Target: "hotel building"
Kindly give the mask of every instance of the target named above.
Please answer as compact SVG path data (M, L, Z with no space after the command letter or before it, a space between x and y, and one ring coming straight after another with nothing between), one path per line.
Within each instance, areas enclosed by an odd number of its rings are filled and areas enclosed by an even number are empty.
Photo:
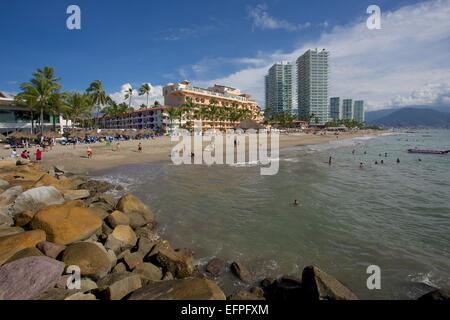
M179 107L185 105L189 98L195 105L207 108L213 102L217 107L226 108L236 108L239 110L248 109L250 114L250 118L258 123L262 121L262 116L258 104L252 99L250 95L243 93L238 89L221 85L215 85L206 89L193 86L189 81L186 80L179 83L168 83L163 89L164 101L165 107ZM214 127L217 129L231 129L237 127L239 121L235 122L225 119L216 119L213 121L205 117L202 121L203 130ZM194 120L193 113L196 110L192 110L190 114L185 115L183 122L186 123Z
M344 99L343 102L343 114L342 119L345 120L353 120L353 114L354 116L353 107L353 100L351 99Z
M294 99L295 94L294 85L294 76L295 70L294 65L288 62L275 63L269 70L268 73L265 77L265 92L266 96L265 107L269 114L272 115L282 112L292 113L292 110L296 107Z
M140 109L117 116L104 116L99 119L99 126L103 129L138 129L136 130L145 129L149 129L158 132L166 133L170 125L170 122L165 107L154 107L152 108Z
M362 100L355 100L354 102L353 115L353 119L358 122L363 123L365 122L365 110L364 101Z
M329 87L329 52L324 49L320 50L317 49L313 50L309 50L297 59L297 83L298 105L299 115L300 119L307 120L313 117L318 119L318 124L324 124L329 121L328 91Z
M343 118L343 109L342 102L340 98L341 97L334 97L330 98L330 117L332 121L337 121Z

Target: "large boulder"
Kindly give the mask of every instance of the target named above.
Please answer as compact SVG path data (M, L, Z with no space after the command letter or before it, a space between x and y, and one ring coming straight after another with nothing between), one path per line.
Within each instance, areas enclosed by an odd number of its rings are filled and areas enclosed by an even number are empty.
M20 227L0 227L0 238L6 236L15 234L24 232L24 229Z
M38 243L36 247L45 255L51 258L57 259L57 258L60 254L62 252L66 249L66 246L56 244L51 242L45 241Z
M358 300L357 296L349 289L336 279L315 266L308 266L303 270L302 277L302 288L304 299L308 301L325 300Z
M251 273L249 271L244 265L238 262L233 262L230 267L231 271L243 282L247 283L251 283L252 279Z
M264 288L264 295L268 301L273 301L284 301L282 302L291 301L296 302L302 299L302 285L301 280L293 277L286 277L286 276L277 280L273 280L268 278L264 279L261 283Z
M14 261L5 265L0 268L0 290L3 294L3 299L8 300L26 300L35 298L49 289L54 287L64 270L64 265L62 262L42 256L33 256Z
M0 228L8 227L14 224L14 221L10 215L9 217L9 214L2 212L0 212Z
M107 275L111 268L111 262L106 251L96 244L88 242L78 242L70 245L66 248L63 254L63 261L67 266L74 265L78 266L81 271L81 275L95 279L99 279Z
M40 211L36 214L31 222L31 227L34 229L41 229L45 231L49 241L57 244L66 245L78 241L84 240L88 238L98 231L102 226L102 220L94 214L87 208L80 207L80 203L75 201L62 205L50 206Z
M113 231L108 237L106 242L105 247L112 250L117 253L123 250L129 249L135 246L137 241L137 238L133 230L130 226L120 225L113 229Z
M221 275L224 271L226 266L226 263L222 260L218 258L214 258L210 260L206 266L205 270L215 277L217 277Z
M69 190L74 188L73 184L71 180L65 177L62 177L59 179L48 174L44 174L35 184L34 186L36 187L47 186L52 186L58 189L59 190Z
M433 291L432 291L418 298L419 301L450 301L450 290L442 289L438 289Z
M98 287L99 296L103 297L110 300L120 300L132 292L142 287L142 283L139 275L128 272L121 272L117 273L112 273L102 279L97 283Z
M78 189L84 189L89 190L89 192L93 195L100 193L101 194L111 190L115 189L115 186L110 183L105 181L93 180L89 180L79 185Z
M187 279L175 280L170 280L150 283L132 293L129 299L132 300L225 300L226 298L223 292L214 282L204 278L185 278Z
M16 253L4 263L7 264L14 261L19 260L23 258L37 256L44 256L41 251L34 247L29 247L31 248L26 248Z
M0 188L4 190L7 190L5 189L9 188L10 185L8 181L1 179L0 180Z
M133 228L137 228L145 225L154 223L154 215L148 207L144 204L136 197L131 194L126 194L118 201L116 209L128 216L130 220L130 224Z
M116 210L107 217L107 220L110 226L114 228L118 226L119 225L129 225L130 223L130 218L126 215L120 211Z
M182 250L174 250L167 241L162 241L156 245L148 255L150 262L154 262L158 265L162 267L164 271L168 271L173 274L174 277L179 278L184 278L192 276L195 270L193 263L192 255Z
M90 194L88 190L78 189L80 190L66 190L62 191L64 198L67 201L71 201L76 200L89 198Z
M55 205L64 203L64 199L61 193L55 187L49 186L44 186L31 189L24 192L17 197L13 209L16 215L17 214L27 211L37 212L39 210L47 206L51 205Z
M23 227L30 223L33 218L35 214L35 212L28 210L23 212L22 212L15 215L14 220L15 218L15 225L21 227Z
M24 232L3 237L0 238L0 265L2 264L18 252L26 248L35 247L37 243L41 242L46 240L46 235L44 231L40 230L35 230L33 231Z
M145 283L149 282L150 281L157 281L161 280L163 276L162 271L161 269L151 263L143 263L138 265L137 265L135 269L133 271L134 274L138 274Z
M23 188L20 186L14 186L16 187L12 187L6 190L0 194L0 207L4 207L13 203L16 198L23 192Z

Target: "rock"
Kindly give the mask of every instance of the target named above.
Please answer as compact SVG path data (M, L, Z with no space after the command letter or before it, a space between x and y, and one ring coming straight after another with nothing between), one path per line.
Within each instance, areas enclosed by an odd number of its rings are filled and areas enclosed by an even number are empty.
M261 286L263 289L269 286L276 281L275 279L268 277L261 280Z
M308 266L303 270L302 277L302 282L304 299L308 301L323 300L356 300L358 299L355 294L336 279L321 270L315 266Z
M65 298L64 300L97 300L95 295L89 293L87 294L79 292Z
M108 211L107 211L102 208L98 206L92 206L93 205L89 206L89 208L91 211L93 213L102 220L103 220L109 216L109 215Z
M130 221L130 225L134 228L142 227L143 226L154 222L154 216L150 209L137 198L131 194L127 194L120 198L117 204L117 210L122 212L129 217Z
M80 242L71 244L67 247L63 254L63 261L67 266L74 265L78 266L81 271L81 275L92 278L97 280L107 275L111 268L111 262L106 251L101 249L97 244L86 242Z
M78 189L80 190L68 190L62 191L64 198L66 201L70 201L75 200L84 199L88 198L90 194L88 190Z
M4 263L7 264L9 263L23 258L37 256L44 256L41 251L34 247L29 247L31 248L26 248L16 253Z
M112 250L117 253L121 250L132 248L136 245L137 239L135 234L133 230L129 226L119 225L113 231L108 237L106 242L105 247Z
M136 252L132 253L129 253L125 255L123 259L126 265L129 270L133 270L138 266L143 263L144 254L143 256L140 252Z
M110 300L120 300L132 292L142 287L141 279L140 279L139 275L126 272L122 272L120 273L114 273L110 274L98 282L98 290L101 296L103 296Z
M117 210L116 210L107 217L107 219L106 219L111 227L114 228L119 225L128 225L130 224L130 220L128 216L121 212Z
M158 243L149 254L151 257L151 262L155 261L157 265L161 266L165 271L169 271L177 278L183 278L190 277L194 273L195 269L193 264L193 260L191 255L186 254L186 252L178 250L174 250L167 241L163 241Z
M15 201L13 209L16 215L17 214L27 211L37 212L39 210L47 206L52 205L60 204L64 203L64 199L59 191L55 187L49 186L45 186L28 190L20 194Z
M20 186L16 186L8 189L0 194L0 207L5 207L10 204L12 204L17 197L23 192L23 188Z
M97 232L102 227L102 221L87 208L78 207L77 201L63 205L51 206L41 210L36 214L31 223L31 227L34 229L43 229L47 234L49 242L50 241L57 244L65 245L86 239Z
M58 288L67 289L67 284L70 278L71 281L71 275L65 274L63 274L58 280L55 287Z
M225 300L225 296L221 289L212 281L204 278L186 278L188 279L172 280L150 283L140 289L137 290L131 294L129 300Z
M15 215L15 225L21 227L23 227L29 224L33 218L35 214L35 212L28 210L26 211L25 211Z
M66 246L61 245L46 241L44 241L37 244L37 248L45 255L51 258L56 259L60 254L60 253L66 249Z
M53 301L58 300L63 300L68 297L80 291L75 290L70 290L68 289L55 287L48 290L36 297L35 300L49 300Z
M265 300L263 297L259 297L256 295L252 293L245 291L242 290L228 297L227 296L227 300L246 300L250 301L255 300Z
M9 188L10 185L8 181L1 179L0 180L0 188L5 190Z
M98 288L97 284L93 281L90 279L81 279L80 290L80 291L84 293L89 292Z
M264 295L268 301L298 301L302 299L302 285L301 280L293 277L283 277L279 279L264 287Z
M213 275L215 277L217 277L221 275L225 269L226 265L224 261L218 258L213 258L213 259L209 261L209 262L206 266L206 271Z
M138 252L142 254L145 257L153 248L156 244L158 242L152 241L144 237L140 237L138 240L137 248L138 246Z
M53 168L54 172L57 173L62 173L64 174L66 172L64 166L62 165L54 165Z
M19 227L4 227L0 228L0 238L6 236L20 233L24 232L24 229Z
M230 268L231 270L242 282L249 283L252 281L252 278L250 273L246 267L240 263L238 262L233 262Z
M0 238L0 266L11 257L15 254L23 249L36 246L36 244L42 241L45 241L46 237L45 233L41 230L32 231L24 232L3 237Z
M150 263L141 263L133 270L133 274L138 274L145 283L149 282L150 281L157 281L161 280L163 276L162 271L161 269L154 265Z
M116 273L126 272L127 271L127 267L126 266L123 262L119 262L113 269L113 272Z
M8 227L13 225L14 223L14 221L9 215L2 212L0 212L0 228L4 227Z
M14 261L5 265L0 268L0 292L3 292L5 300L25 300L32 299L38 296L38 295L55 286L64 269L64 264L56 260L41 256L39 257L29 257Z
M79 185L78 189L84 189L89 190L90 194L94 195L100 193L106 193L106 192L114 189L115 187L111 183L104 181L90 180L88 181L83 183Z
M50 186L54 187L59 190L63 191L64 190L69 190L74 188L74 186L71 180L64 177L59 178L59 179L48 174L44 174L34 185L34 187Z
M138 228L135 231L138 238L144 238L154 243L154 244L160 240L160 238L156 231L153 228L155 224L154 222L153 224Z
M116 199L112 196L108 194L98 194L97 197L99 202L103 202L105 203L112 209L116 207L118 200Z
M450 301L450 290L441 289L437 289L437 290L432 291L418 298L419 301Z
M23 158L19 159L16 161L16 165L18 166L27 165L31 163L32 162L28 159L21 159Z
M263 298L264 296L264 290L260 287L253 287L250 289L250 293L251 293L257 296L258 297Z

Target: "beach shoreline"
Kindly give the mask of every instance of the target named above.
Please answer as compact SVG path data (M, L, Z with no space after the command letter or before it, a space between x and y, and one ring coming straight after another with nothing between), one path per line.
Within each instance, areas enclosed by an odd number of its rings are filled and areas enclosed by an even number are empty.
M88 145L64 146L58 144L47 152L43 152L42 166L45 171L55 165L63 165L65 169L75 174L86 175L97 175L105 170L113 169L120 166L130 164L137 164L154 163L170 161L170 155L173 148L178 142L172 142L170 137L165 136L152 139L123 141L113 142L111 146L107 146L106 143L97 143ZM280 152L286 149L311 145L315 145L369 136L379 136L387 133L387 131L363 130L356 132L339 133L339 138L333 134L324 135L302 134L280 134L279 145ZM0 149L0 157L7 159L10 157L10 150L6 149ZM86 153L88 146L92 147L93 155L92 159L88 159ZM30 149L32 161L34 159L35 147ZM142 146L142 152L138 152L138 145L140 142Z

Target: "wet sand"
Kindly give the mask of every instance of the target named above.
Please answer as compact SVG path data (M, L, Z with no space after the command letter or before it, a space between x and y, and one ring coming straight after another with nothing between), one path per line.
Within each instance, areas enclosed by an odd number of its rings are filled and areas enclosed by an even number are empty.
M155 162L170 161L170 155L173 148L178 142L172 142L170 137L165 136L153 139L143 140L121 141L118 147L116 142L109 146L104 143L97 143L89 145L93 151L93 158L87 159L87 152L88 145L81 144L76 147L57 145L47 152L43 152L42 161L43 168L47 169L54 165L63 165L65 169L73 173L87 175L92 174L100 170L107 169L126 164L150 163ZM300 134L281 134L279 142L280 152L284 149L293 147L326 143L337 140L336 135L332 134L324 135ZM339 133L339 140L349 139L364 136L373 136L385 133L384 131L379 131L365 130L353 133ZM9 158L11 151L3 148L0 151L0 157L5 158ZM33 161L35 158L35 148L30 148L31 155ZM141 142L143 148L142 152L138 152L138 143ZM17 149L18 156L23 149Z

